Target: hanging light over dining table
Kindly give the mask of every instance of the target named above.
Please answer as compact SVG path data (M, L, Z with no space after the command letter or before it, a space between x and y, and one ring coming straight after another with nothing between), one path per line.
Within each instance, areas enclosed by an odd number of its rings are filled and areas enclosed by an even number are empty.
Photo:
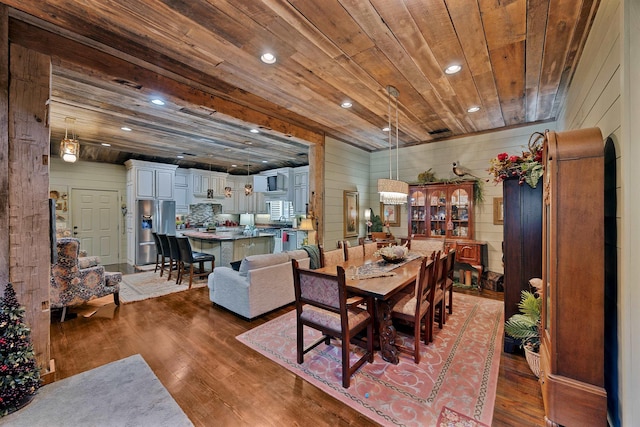
M385 204L394 205L399 205L407 202L407 197L409 192L409 188L407 183L399 180L398 150L399 136L398 100L399 92L394 86L387 86L388 98L388 124L389 156L389 179L378 179L378 192L380 196L380 202ZM392 97L395 101L395 132L396 154L396 179L393 179L392 170L392 103Z

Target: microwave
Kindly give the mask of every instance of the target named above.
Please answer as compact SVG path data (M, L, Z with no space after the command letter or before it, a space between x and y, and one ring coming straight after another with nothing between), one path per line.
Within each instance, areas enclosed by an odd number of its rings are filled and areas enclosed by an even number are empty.
M278 175L268 176L267 179L267 192L278 191L287 191L286 184L286 176L282 174L276 174Z

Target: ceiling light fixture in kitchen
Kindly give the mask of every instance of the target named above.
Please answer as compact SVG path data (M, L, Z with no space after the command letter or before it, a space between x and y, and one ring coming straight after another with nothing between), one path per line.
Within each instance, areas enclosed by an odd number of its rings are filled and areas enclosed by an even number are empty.
M66 162L72 163L76 161L79 156L79 143L76 138L75 129L75 118L69 117L65 117L65 136L60 145L60 155L62 159ZM71 140L68 136L68 130L69 124L71 124L72 132L72 137Z
M387 86L388 98L388 113L389 143L389 179L378 179L378 191L380 195L380 202L385 204L398 205L406 203L408 194L408 183L399 180L398 159L399 130L398 127L399 122L398 113L398 102L399 92L394 86ZM396 150L396 179L392 179L392 158L391 153L392 141L391 102L392 96L395 100L395 128Z
M247 182L244 187L245 193L246 196L250 196L253 192L253 188L251 183L249 182ZM249 173L250 173L249 169L250 165L249 160L248 158L247 169L247 173L248 181L250 180L250 176Z

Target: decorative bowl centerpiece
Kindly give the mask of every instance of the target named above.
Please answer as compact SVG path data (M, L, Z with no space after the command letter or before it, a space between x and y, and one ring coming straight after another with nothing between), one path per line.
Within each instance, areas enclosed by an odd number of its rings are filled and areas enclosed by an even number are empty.
M386 262L393 263L399 263L404 261L408 253L408 249L405 244L401 246L393 245L388 246L380 248L373 254L382 257Z

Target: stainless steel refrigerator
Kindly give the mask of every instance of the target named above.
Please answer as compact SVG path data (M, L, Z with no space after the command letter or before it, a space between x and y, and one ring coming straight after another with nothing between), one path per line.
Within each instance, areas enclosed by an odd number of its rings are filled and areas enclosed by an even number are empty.
M175 235L176 226L175 225L175 201L157 200L137 200L136 237L136 265L142 265L154 263L156 259L156 251L152 233Z

